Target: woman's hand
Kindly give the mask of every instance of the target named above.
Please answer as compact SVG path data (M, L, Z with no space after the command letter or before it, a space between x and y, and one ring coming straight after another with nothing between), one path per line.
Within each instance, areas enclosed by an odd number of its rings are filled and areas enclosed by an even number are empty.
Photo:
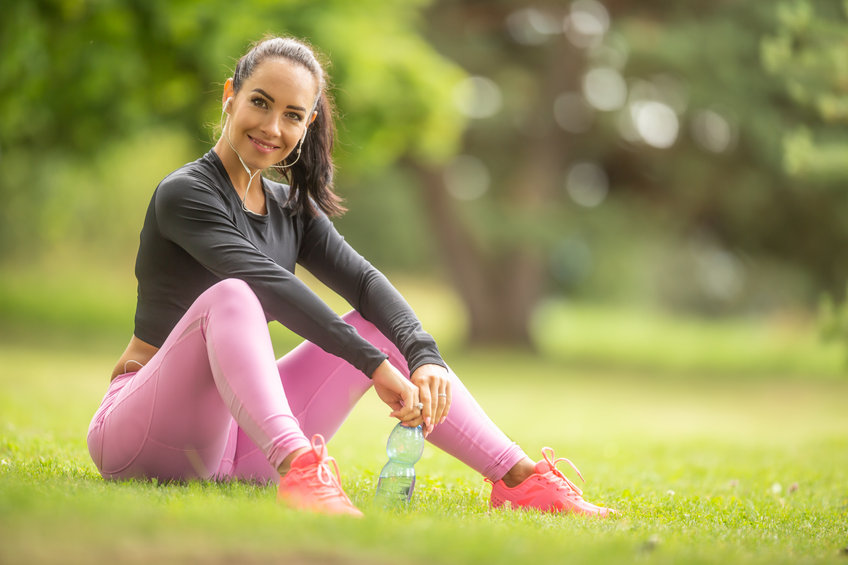
M416 369L409 380L418 388L419 402L423 403L423 419L426 426L424 432L425 436L432 432L436 424L440 424L444 422L448 414L451 402L451 387L447 369L439 365L431 364L425 364Z
M393 409L390 416L397 418L406 426L413 427L424 424L424 436L432 432L436 424L444 422L450 408L451 398L450 382L447 370L443 366L432 364L422 365L408 379L386 359L374 372L371 377L379 398ZM423 404L423 410L417 407L418 403Z
M393 409L389 416L397 418L406 426L414 427L424 423L423 411L418 409L419 397L419 389L387 360L382 362L371 376L376 393L380 399Z

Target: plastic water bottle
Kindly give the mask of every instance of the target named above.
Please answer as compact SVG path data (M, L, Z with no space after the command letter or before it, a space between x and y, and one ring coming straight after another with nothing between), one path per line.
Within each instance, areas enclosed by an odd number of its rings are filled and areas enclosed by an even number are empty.
M389 460L382 469L379 478L376 491L376 499L381 503L387 506L396 506L409 503L412 497L415 484L415 475L414 464L421 458L424 447L424 440L422 426L411 428L398 423L389 435L387 443L387 453Z

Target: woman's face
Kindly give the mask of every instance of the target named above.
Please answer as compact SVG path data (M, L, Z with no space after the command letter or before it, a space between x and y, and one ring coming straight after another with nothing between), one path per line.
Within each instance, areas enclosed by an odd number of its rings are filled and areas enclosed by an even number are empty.
M230 141L250 169L265 169L283 160L295 149L315 115L312 111L317 93L316 80L308 70L283 58L269 58L260 63L249 78L245 80L239 92L233 96L230 80L225 87L225 98L233 97L225 109L229 114L225 132Z

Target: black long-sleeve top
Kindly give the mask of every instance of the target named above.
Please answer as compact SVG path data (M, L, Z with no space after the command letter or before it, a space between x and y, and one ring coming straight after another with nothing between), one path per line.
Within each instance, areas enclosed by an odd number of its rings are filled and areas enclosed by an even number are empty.
M263 178L267 215L246 212L217 154L212 151L167 176L158 186L149 205L142 230L135 271L139 286L134 335L159 348L183 314L203 291L221 280L232 277L245 281L258 297L268 319L275 320L330 353L343 358L369 377L387 356L360 335L293 274L296 262L307 269L317 278L348 301L354 309L371 322L399 348L412 371L426 363L444 364L432 336L425 332L413 311L389 281L346 242L325 214L296 213L286 205L289 187Z

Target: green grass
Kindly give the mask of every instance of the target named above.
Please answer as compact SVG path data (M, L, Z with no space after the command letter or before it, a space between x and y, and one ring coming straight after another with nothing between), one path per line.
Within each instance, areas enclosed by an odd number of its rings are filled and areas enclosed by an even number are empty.
M848 413L844 407L848 384L829 380L722 381L649 378L637 373L576 370L518 354L459 358L454 365L495 421L535 457L544 444L576 462L588 479L586 498L615 506L622 515L607 521L524 512L489 512L486 506L487 486L468 468L430 447L418 465L419 483L411 510L394 514L371 506L376 476L384 461L383 442L392 425L373 393L366 397L330 445L352 498L368 513L362 521L303 515L275 505L273 489L244 484L157 484L146 482L107 483L100 479L86 453L84 431L105 387L104 374L112 355L0 347L0 411L3 423L0 434L0 563L213 562L256 563L285 560L296 563L394 563L400 558L410 563L615 562L734 562L757 563L845 562L841 552L848 543Z
M489 487L469 468L429 446L417 468L419 479L414 502L408 511L390 512L372 505L376 476L385 460L384 441L393 424L375 395L369 392L330 444L349 494L367 514L362 521L295 513L274 503L274 489L247 484L104 482L90 462L84 440L87 424L105 390L108 373L125 340L120 316L104 303L122 307L126 300L118 290L99 296L80 285L76 306L50 308L67 297L45 293L27 309L14 299L16 316L0 318L0 329L7 338L0 342L0 564L13 563L413 563L847 563L848 557L848 382L838 377L836 360L817 365L815 344L807 338L786 340L769 327L708 324L653 323L650 338L613 332L617 339L635 339L640 345L607 346L583 336L596 353L579 355L573 340L545 344L545 357L511 352L468 353L450 345L449 361L493 419L535 459L545 444L577 463L586 477L586 499L618 508L620 515L608 520L507 511L489 511L486 504ZM434 301L425 289L412 285L406 290L436 334L461 331L450 301ZM611 310L585 309L577 313L588 334L604 335L603 326L616 322ZM82 328L65 341L36 339L39 322L57 329ZM687 363L664 361L663 348L689 342L693 352ZM796 360L791 371L769 359L768 351ZM547 321L549 332L574 335L570 327ZM709 363L717 344L727 344L721 362ZM761 337L733 349L748 330ZM92 312L99 323L78 321ZM279 333L277 343L286 346L291 338ZM99 331L105 324L117 335ZM699 336L706 351L696 351Z

